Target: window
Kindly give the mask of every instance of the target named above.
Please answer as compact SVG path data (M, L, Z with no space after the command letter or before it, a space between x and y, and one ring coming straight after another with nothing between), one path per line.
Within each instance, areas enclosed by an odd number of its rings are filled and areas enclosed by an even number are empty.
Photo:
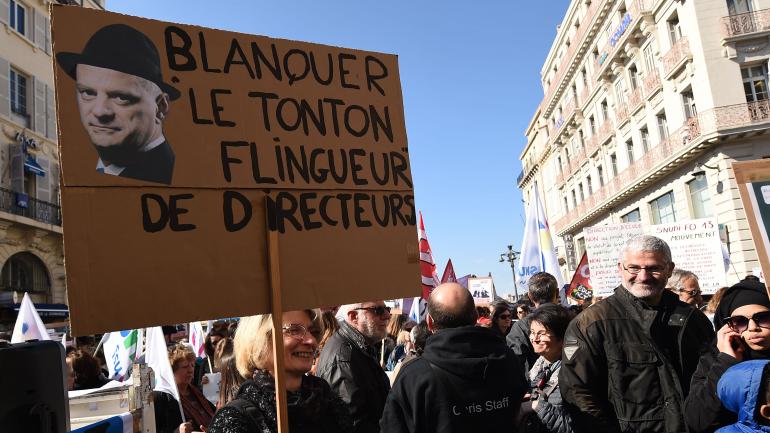
M606 100L601 101L601 105L602 121L606 123L609 119L608 108L608 104Z
M741 68L744 90L747 102L754 102L768 99L767 65L763 63L764 64L753 66L749 66Z
M578 131L578 137L580 145L581 148L585 150L585 143L584 134L582 130L583 129L579 130Z
M610 159L612 172L612 176L614 177L618 175L617 158L616 153L612 153L611 155L610 153Z
M643 55L645 63L645 69L647 76L655 71L656 71L656 62L654 56L652 42L643 49Z
M26 7L19 3L14 0L10 0L9 5L9 26L14 29L19 33L26 36Z
M569 147L565 147L564 150L565 156L565 160L568 164L570 161L570 152Z
M702 218L709 217L713 215L710 202L711 197L708 191L708 184L705 174L696 175L692 181L688 182L688 186L693 212L693 218Z
M557 167L560 175L561 173L562 175L563 171L562 160L560 156L557 156Z
M676 44L682 36L681 28L679 20L677 15L672 16L667 22L668 32L670 41L672 46Z
M584 187L582 183L581 182L578 186L580 198L581 202L585 201Z
M638 87L639 83L639 73L637 68L635 65L631 65L628 69L629 78L630 86L631 90L635 90Z
M621 217L621 221L624 223L633 222L637 222L641 221L640 212L638 208L622 216Z
M650 202L650 205L652 213L653 224L659 224L672 222L676 222L674 207L674 197L673 192L669 192Z
M576 239L576 247L577 257L581 257L582 259L582 256L585 251L585 246L586 242L584 237L583 237Z
M640 130L640 135L643 154L645 154L648 152L650 145L649 130L645 127L641 129Z
M565 215L567 212L568 214L569 209L567 196L565 195L563 198L563 205Z
M585 89L589 87L588 82L586 69L584 67L581 71L581 75L583 87ZM580 101L583 102L585 101Z
M589 196L593 194L592 179L590 175L589 174L586 178L586 182L588 193Z
M577 197L575 189L573 189L572 192L572 197L573 209L577 207Z
M589 127L591 134L591 136L594 136L596 133L596 124L594 116L590 116L589 119Z
M23 116L27 116L29 112L27 103L28 89L28 77L21 73L13 69L10 69L10 88L11 110L15 113Z
M28 252L20 252L10 257L3 266L1 276L3 290L29 292L50 294L50 282L46 268L43 262L36 256Z
M728 11L730 15L736 15L751 12L752 10L751 0L727 0Z
M616 82L615 85L616 105L616 109L619 109L620 107L625 105L625 86L622 78Z
M696 108L693 94L691 90L689 90L682 93L682 100L684 108L685 116L686 120L687 119L697 116L697 110Z
M634 152L634 148L633 141L629 139L625 144L626 145L626 149L629 166L630 165L635 161Z
M668 129L666 116L664 111L656 116L659 136L661 141L662 141L668 138Z
M604 180L603 167L600 165L598 165L597 168L597 175L599 183L600 186L604 186Z

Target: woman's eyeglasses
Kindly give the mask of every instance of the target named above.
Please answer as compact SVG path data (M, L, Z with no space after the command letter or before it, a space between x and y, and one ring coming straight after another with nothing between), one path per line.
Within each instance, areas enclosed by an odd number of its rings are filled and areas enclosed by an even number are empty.
M762 311L764 312L759 312L750 317L746 317L741 315L737 315L726 318L725 321L732 330L736 332L741 333L747 330L749 326L749 321L753 320L758 327L770 329L770 311Z
M320 334L316 328L311 328L309 329L304 326L300 324L289 324L283 326L282 330L285 335L298 340L304 340L309 332L317 341Z
M354 309L356 310L364 310L371 311L376 315L381 316L385 314L386 313L390 313L391 309L390 307L384 306L377 306L373 307L364 307Z

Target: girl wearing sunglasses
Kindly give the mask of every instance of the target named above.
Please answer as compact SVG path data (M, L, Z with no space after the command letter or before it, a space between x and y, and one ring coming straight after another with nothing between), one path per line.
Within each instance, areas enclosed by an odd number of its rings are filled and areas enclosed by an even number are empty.
M770 300L764 284L753 278L747 278L726 290L714 316L714 322L717 333L716 341L709 352L702 355L697 369L692 378L689 394L685 402L685 418L692 429L698 432L711 431L737 421L736 415L724 408L717 396L717 383L724 372L730 367L743 361L755 359L770 359Z

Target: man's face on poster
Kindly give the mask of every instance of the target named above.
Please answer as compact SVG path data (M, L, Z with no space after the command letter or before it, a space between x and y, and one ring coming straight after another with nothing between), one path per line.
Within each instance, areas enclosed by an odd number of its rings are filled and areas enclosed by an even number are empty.
M78 104L81 120L93 144L102 156L114 154L123 156L127 153L133 153L162 134L162 121L168 111L168 98L156 84L143 78L117 71L79 63L76 71L78 99Z

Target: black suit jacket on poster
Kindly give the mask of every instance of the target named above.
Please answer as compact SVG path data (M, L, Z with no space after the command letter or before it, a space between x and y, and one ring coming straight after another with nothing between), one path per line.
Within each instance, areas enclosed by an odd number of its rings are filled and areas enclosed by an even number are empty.
M143 152L139 161L125 168L119 175L123 177L160 183L167 185L171 183L175 159L174 153L168 141L164 142L147 152Z

